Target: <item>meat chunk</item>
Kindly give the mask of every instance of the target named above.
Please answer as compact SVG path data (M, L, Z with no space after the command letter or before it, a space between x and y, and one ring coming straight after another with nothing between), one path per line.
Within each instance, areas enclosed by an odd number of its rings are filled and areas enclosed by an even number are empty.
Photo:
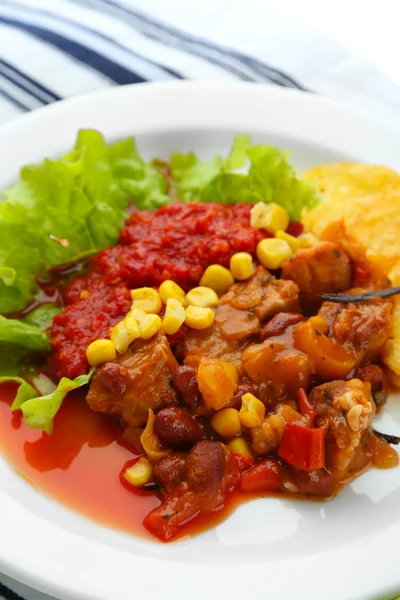
M298 288L296 284L290 281L277 280L260 265L250 280L232 285L228 292L221 297L219 305L216 310L214 323L210 328L200 331L190 330L185 334L184 343L184 357L196 353L212 358L218 358L222 360L239 364L241 359L241 351L249 339L259 334L262 323L269 319L279 312L294 312L299 311Z
M168 341L164 334L160 334L148 341L136 340L125 354L118 356L115 362L105 364L98 368L91 382L89 391L86 399L92 410L114 416L120 417L131 426L143 426L147 421L149 409L156 411L171 404L177 403L177 395L172 386L172 379L177 368L178 364L171 351Z
M324 302L318 314L326 320L330 330L330 336L333 337L345 346L350 346L360 354L375 351L383 346L391 334L391 320L393 305L391 299L377 299L364 303L354 303L344 304L328 302Z
M279 415L271 415L265 419L261 425L251 430L252 444L253 449L257 454L262 455L266 454L277 448L278 448L283 436L285 425L284 419Z
M358 379L353 379L349 381L333 381L316 387L311 393L309 398L316 411L315 426L325 428L327 441L333 441L336 447L334 454L334 467L340 470L345 469L351 461L357 448L360 444L364 435L368 429L375 413L375 405L371 393L371 387L369 382L364 383Z
M282 265L282 278L294 281L300 289L300 301L304 310L309 312L319 307L321 295L325 293L336 293L344 291L350 288L352 284L352 271L350 259L334 242L322 241L310 248L297 250L290 260Z

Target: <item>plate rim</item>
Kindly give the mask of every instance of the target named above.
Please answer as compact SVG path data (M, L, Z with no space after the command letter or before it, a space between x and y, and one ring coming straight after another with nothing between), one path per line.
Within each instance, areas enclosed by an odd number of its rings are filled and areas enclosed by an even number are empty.
M254 111L251 116L240 115L238 130L248 129L240 123L253 124L252 129L257 130L256 117L262 116L262 105L279 106L281 113L293 106L295 114L278 115L274 123L267 118L260 126L260 131L271 131L271 126L282 133L282 128L293 126L293 131L306 141L308 134L312 141L323 142L325 129L329 128L333 135L326 143L328 148L344 148L341 133L353 132L353 140L347 137L350 151L363 156L369 154L361 145L366 136L376 137L386 143L384 155L390 157L396 152L399 158L391 162L400 167L400 126L381 117L314 94L269 85L240 82L153 82L108 89L61 101L22 116L0 128L0 163L15 165L20 146L26 135L39 134L42 126L48 128L45 137L48 142L50 128L55 130L63 140L76 135L76 128L74 124L92 113L94 123L97 115L101 118L112 115L116 103L126 106L129 101L142 105L141 114L165 100L170 111L163 121L162 115L155 115L151 126L142 127L142 131L159 131L159 127L186 127L194 120L193 107L197 106L196 127L208 127L211 131L218 124L220 129L231 128L234 117L233 110L240 112L248 101L253 102ZM68 600L111 600L112 596L93 595L93 587L76 587L76 581L55 581L50 568L44 569L39 574L31 565L19 566L16 554L9 559L8 549L0 545L0 568L6 574L38 590ZM235 598L244 593L243 586L235 581L235 588L222 587L220 580L231 576L230 567L224 566L218 576L212 568L202 567L203 575L194 595L195 599L209 595L211 583L219 593L230 593ZM396 588L400 590L400 574L396 575L393 568L393 577L373 590L365 590L371 598L383 594L389 594ZM236 569L247 577L254 577L253 590L263 590L264 577L260 566L244 566ZM310 559L287 561L293 568L294 580L301 578L302 566L308 569L314 560ZM148 599L158 598L164 587L154 583L151 590L147 585L135 590ZM152 562L169 579L161 560L139 560L135 557L136 564L145 571ZM116 569L118 564L117 551L111 552L101 543L96 550L111 561ZM14 503L2 490L0 469L0 514ZM390 536L381 535L383 548L400 533L400 523L391 530ZM180 565L186 579L199 576L197 570ZM209 108L199 105L205 99L215 102L218 107ZM61 142L56 141L47 146L62 151ZM6 540L11 541L11 523L7 523ZM308 120L314 118L314 134L310 133ZM185 593L185 586L177 586L178 598ZM16 506L12 517L16 524L20 507ZM37 144L31 143L33 155L42 143L41 139ZM225 114L221 109L228 100L231 104ZM24 510L24 519L29 523L29 511ZM333 123L328 124L328 118L335 122L336 131L332 131ZM108 123L102 129L112 130L112 126ZM304 120L296 124L296 114ZM21 166L34 157L21 160ZM211 576L206 582L205 570ZM44 524L37 522L38 531ZM93 541L85 545L91 549ZM12 177L16 174L11 166Z

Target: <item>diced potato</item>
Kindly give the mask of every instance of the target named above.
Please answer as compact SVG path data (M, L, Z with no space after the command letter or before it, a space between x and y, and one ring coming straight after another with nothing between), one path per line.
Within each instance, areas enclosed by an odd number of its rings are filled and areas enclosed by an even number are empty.
M216 410L220 410L230 402L237 388L238 376L237 369L235 365L217 359L202 357L197 374L197 378L199 389L203 396L204 400L208 407Z

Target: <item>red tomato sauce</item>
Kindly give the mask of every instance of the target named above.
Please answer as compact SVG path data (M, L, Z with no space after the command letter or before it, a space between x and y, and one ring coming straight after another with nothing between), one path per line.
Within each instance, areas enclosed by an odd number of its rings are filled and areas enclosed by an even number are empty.
M15 396L16 387L13 383L0 386L0 450L14 470L39 491L75 511L105 526L157 541L143 526L142 521L149 512L160 504L160 500L155 493L138 493L120 482L120 474L127 462L131 462L135 454L119 442L121 432L116 422L92 412L79 392L75 392L67 397L55 418L54 432L51 436L37 430L28 428L23 424L21 412L10 412L10 406ZM235 492L227 498L223 509L209 514L202 514L193 521L180 528L177 538L201 532L224 520L237 504L252 497Z
M93 341L101 337L108 337L109 330L129 312L131 301L129 289L145 286L159 286L162 281L170 278L187 290L197 285L206 267L216 263L228 267L231 255L243 251L255 255L257 244L266 234L250 226L250 205L238 204L232 205L175 202L156 211L136 211L129 218L125 227L121 231L118 245L104 250L94 257L90 270L86 275L76 278L64 291L65 312L55 316L51 338L53 349L52 366L59 377L66 376L73 378L88 371L86 348Z

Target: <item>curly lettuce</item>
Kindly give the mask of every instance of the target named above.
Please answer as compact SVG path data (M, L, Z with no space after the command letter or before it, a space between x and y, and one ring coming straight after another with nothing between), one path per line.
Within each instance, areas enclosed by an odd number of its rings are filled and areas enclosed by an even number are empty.
M81 130L78 135L74 150L59 160L45 159L42 163L25 167L21 170L20 179L14 186L4 192L4 200L0 205L0 315L21 310L31 301L37 291L36 278L53 267L78 261L116 243L130 196L140 208L156 208L170 199L165 195L166 181L158 171L143 161L138 154L132 138L107 146L101 134L92 130Z
M208 161L201 161L193 154L171 154L171 177L176 186L176 197L184 202L197 201L230 204L240 203L274 202L285 208L292 220L299 220L303 209L310 210L318 204L319 196L311 185L297 178L294 169L288 162L289 154L269 145L252 146L248 136L239 133L236 137L229 156L224 160L220 156Z
M51 433L55 416L67 392L89 383L92 372L72 380L63 378L54 392L40 396L36 388L20 377L21 373L37 363L51 349L47 334L54 316L60 309L51 304L43 305L20 320L1 315L20 312L33 300L38 290L36 280L54 267L76 262L116 243L130 201L139 209L155 209L176 199L183 201L218 202L228 204L242 203L275 202L286 209L291 219L298 220L303 210L312 208L320 201L313 187L297 178L286 153L267 145L253 146L249 135L237 134L228 157L217 156L203 162L193 153L185 154L173 153L167 166L168 179L157 166L157 162L146 163L138 153L132 137L107 146L100 132L82 129L78 134L74 149L61 158L23 167L17 184L5 191L0 210L0 382L15 381L19 386L12 410L22 410L26 425Z

